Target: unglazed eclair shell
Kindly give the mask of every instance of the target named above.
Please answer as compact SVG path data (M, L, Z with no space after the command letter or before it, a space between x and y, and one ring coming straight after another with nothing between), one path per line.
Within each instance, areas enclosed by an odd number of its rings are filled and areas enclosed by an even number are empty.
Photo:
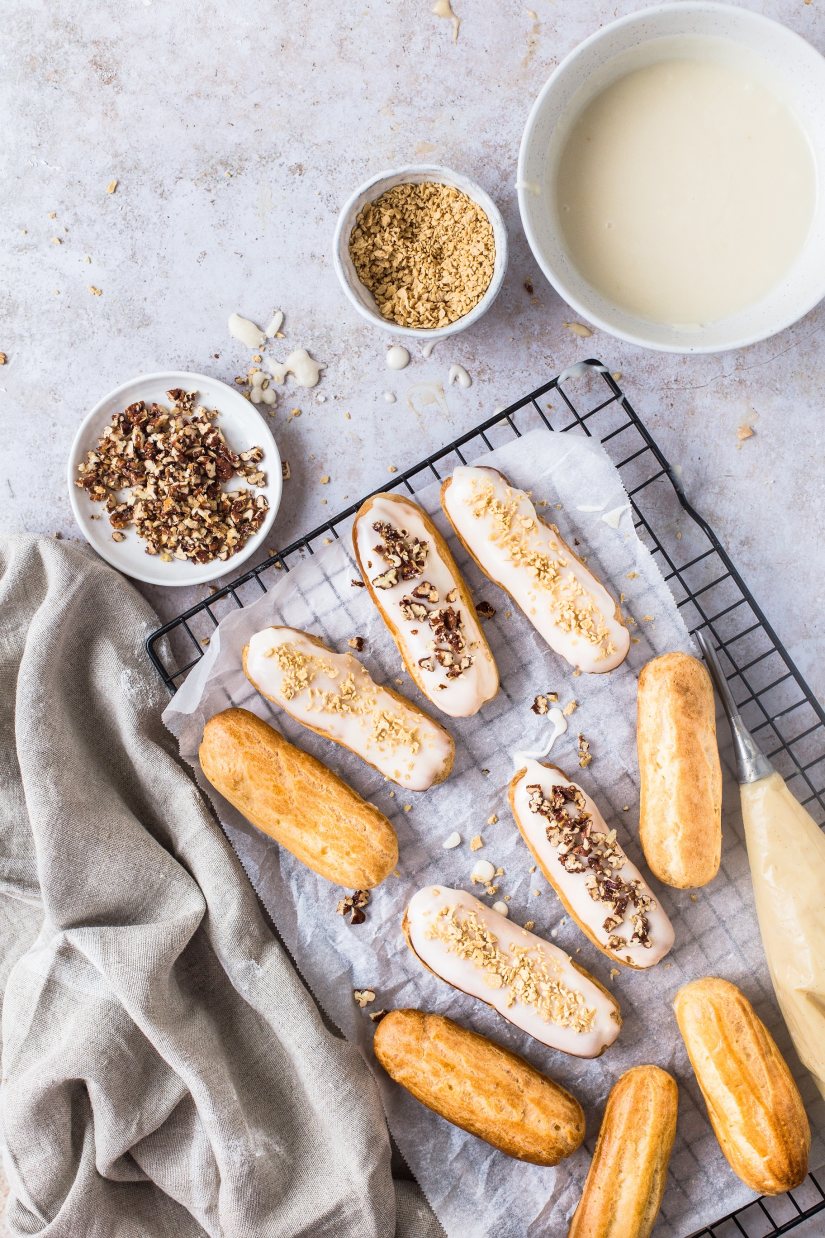
M668 1165L675 1136L678 1105L678 1090L675 1080L665 1071L654 1065L640 1065L629 1070L619 1078L610 1093L581 1199L571 1222L567 1238L649 1238L661 1205L666 1183Z
M753 1190L762 1194L781 1194L798 1186L807 1175L811 1136L809 1124L797 1085L773 1038L743 993L732 982L708 976L681 987L674 1001L675 1016L707 1107L708 1116L721 1148L733 1171Z
M570 780L555 766L526 758L509 784L510 807L521 834L543 874L552 886L568 913L596 946L613 960L636 969L643 969L655 965L666 955L673 945L674 933L669 919L636 866L627 858L615 837L615 831L609 831L597 806L582 788ZM624 857L623 863L613 872L625 882L639 882L640 893L653 902L646 914L649 924L649 946L631 941L633 906L628 904L626 917L609 931L603 924L611 911L610 905L591 898L587 886L593 871L568 872L562 864L559 850L547 838L548 818L530 810L531 786L539 786L544 796L550 795L554 786L571 789L582 797L584 811L589 814L594 830L601 834L611 833L617 858ZM610 945L610 937L623 938L623 945Z
M390 1076L423 1104L453 1124L482 1139L513 1158L549 1167L575 1152L584 1139L585 1123L582 1108L572 1095L513 1052L442 1016L407 1009L389 1012L378 1024L373 1045L377 1059Z
M410 499L392 493L371 496L360 508L353 525L353 546L358 566L370 595L394 639L407 669L420 690L441 712L453 717L471 716L496 695L499 685L498 671L470 594L445 540L428 515ZM472 665L454 677L449 676L432 651L432 630L427 618L406 617L400 603L424 582L432 584L437 599L414 599L431 614L448 604L459 612L467 655L472 658ZM385 588L372 583L385 576L390 564L375 550L383 538L373 527L374 523L387 523L426 544L426 558L418 575Z
M256 690L310 730L350 750L406 790L422 791L444 780L452 770L455 748L453 739L442 726L392 688L376 684L365 667L349 653L335 653L316 637L293 627L273 626L254 634L243 651L243 670ZM323 703L334 697L335 709ZM276 655L282 655L287 661L282 667ZM299 674L307 677L300 683L295 676ZM350 694L343 699L342 690Z
M206 725L198 756L205 777L248 821L293 854L301 862L327 880L352 889L369 889L379 884L394 869L398 858L397 838L391 824L376 807L368 803L318 760L289 743L275 730L248 711L232 707L214 716Z
M611 994L562 950L513 922L467 892L442 886L429 886L418 891L409 902L402 925L409 948L428 970L455 988L492 1006L500 1015L547 1046L583 1058L597 1057L616 1039L622 1022L618 1004Z
M460 466L442 483L441 505L462 543L485 574L508 593L552 649L572 665L588 673L608 672L621 664L627 654L631 640L617 603L589 568L563 540L557 530L538 515L528 493L510 486L503 474L489 467Z
M643 667L638 682L637 743L641 784L640 807L640 838L647 862L657 878L676 889L704 886L715 877L720 865L722 837L722 776L716 736L715 703L711 678L701 662L688 654L676 651L654 658Z

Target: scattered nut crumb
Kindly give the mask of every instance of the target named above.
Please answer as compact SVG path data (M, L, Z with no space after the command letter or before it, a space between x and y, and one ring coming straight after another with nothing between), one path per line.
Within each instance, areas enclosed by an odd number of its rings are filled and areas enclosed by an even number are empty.
M410 804L405 804L404 803L403 808L404 813L409 813L412 809L412 805Z
M102 290L94 285L88 285L88 291L94 296L99 298L102 294Z
M610 982L612 983L616 977L621 974L619 968L611 967L609 974Z
M397 466L393 465L389 465L391 466L388 466L388 472L392 474L396 473L398 471Z
M690 894L690 897L691 901L695 903L698 902L698 898L699 896L695 892Z
M355 925L365 922L366 917L363 909L367 906L370 900L370 890L357 890L338 902L336 909L337 914L344 916L351 915L350 924Z
M62 238L55 236L51 237L51 243L55 245L62 245Z
M627 573L625 578L629 580L634 580L638 578L639 573L635 570Z
M119 183L117 179L113 179L107 184L106 191L107 194L114 194L117 189Z
M360 1008L364 1008L375 1000L375 992L369 989L363 990L353 990L353 995L354 999Z
M590 751L590 745L589 741L585 739L583 735L579 733L578 738L578 750L579 766L583 769L587 768L592 761L592 755Z
M471 851L475 852L484 846L484 842L481 835L475 835L470 841L469 846Z
M583 324L576 322L563 322L563 326L567 329L574 335L581 338L586 338L593 335L593 330Z
M282 480L289 480L291 476L291 471L289 462L287 460L283 460L281 465L282 473Z
M578 704L577 700L573 699L564 706L562 712L566 716L570 716L578 708Z
M363 588L365 587L365 582L362 580L353 578L350 583L352 587Z
M0 366L6 365L7 361L7 356L4 352L0 352Z
M499 819L497 814L493 813L487 820L487 824L491 826L497 824Z
M386 1015L387 1011L383 1009L378 1011L367 1013L370 1020L377 1023Z
M534 294L534 286L530 278L523 281L523 286L528 295L533 296Z
M531 920L527 920L523 925L524 929L530 931L535 927L535 921Z
M294 408L290 410L290 417L295 418L302 416L302 410L299 408Z
M360 636L354 636L348 640L348 646L354 649L358 652L360 652L364 649L365 643L365 639Z
M323 474L319 479L321 485L326 485L330 483L331 477L327 474Z
M558 701L558 694L553 692L536 695L530 709L536 714L540 716L545 716L548 712L550 704Z
M737 433L737 437L740 442L744 441L755 435L754 429L749 425L743 422L738 428Z
M207 637L201 638L201 643L204 647L208 647L210 643L210 637L206 636Z
M488 602L484 600L478 603L476 608L479 618L484 619L490 619L494 617L496 613L495 608Z

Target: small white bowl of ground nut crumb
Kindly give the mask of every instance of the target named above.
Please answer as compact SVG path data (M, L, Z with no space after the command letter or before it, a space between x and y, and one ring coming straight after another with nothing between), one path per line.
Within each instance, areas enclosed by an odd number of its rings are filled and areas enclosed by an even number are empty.
M380 173L358 188L341 210L336 228L333 253L336 272L350 304L369 322L397 336L434 341L463 330L475 323L490 307L499 292L507 264L507 237L502 217L489 195L470 179L441 166L415 165Z
M107 562L127 575L148 583L171 586L202 585L232 571L264 546L280 502L283 482L280 456L272 434L258 410L236 390L207 375L172 371L141 376L120 386L97 403L79 426L68 460L69 495L75 518L88 541Z

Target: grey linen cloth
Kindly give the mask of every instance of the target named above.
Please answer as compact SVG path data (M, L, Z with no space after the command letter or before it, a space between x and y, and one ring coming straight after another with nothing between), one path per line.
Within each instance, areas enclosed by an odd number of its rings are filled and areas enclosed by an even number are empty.
M12 1233L89 1238L212 1235L288 1238L292 1235L427 1238L443 1233L414 1185L392 1179L390 1144L376 1086L358 1051L327 1028L283 949L263 919L251 887L197 787L177 761L159 717L166 695L144 653L143 641L156 619L133 587L84 548L44 539L16 538L0 543L0 774L0 984L2 988L2 1113L4 1154L11 1195L7 1222Z

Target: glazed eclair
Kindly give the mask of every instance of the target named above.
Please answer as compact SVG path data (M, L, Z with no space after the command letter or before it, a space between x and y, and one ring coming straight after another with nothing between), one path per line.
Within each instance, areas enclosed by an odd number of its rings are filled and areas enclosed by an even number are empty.
M364 666L352 655L331 651L318 638L297 629L279 626L267 628L253 635L243 652L243 668L248 679L259 692L309 729L351 750L386 777L409 791L423 791L446 778L452 767L455 748L449 732L393 689L376 684Z
M490 467L459 466L442 485L442 506L457 534L482 571L512 597L551 648L573 666L590 673L610 672L627 656L631 637L615 601L598 579L562 539L557 529L540 518L528 494L511 486L502 474Z
M455 718L473 715L499 691L498 671L471 597L448 546L428 515L409 498L381 493L364 502L353 523L353 545L358 565L371 597L393 637L408 670L423 694L442 712Z
M629 860L618 841L615 829L609 829L594 802L581 787L567 779L559 769L532 759L520 758L521 767L510 782L509 797L515 821L537 864L558 895L565 908L593 943L613 960L640 970L658 963L672 948L674 937L672 925L636 866Z
M507 1020L547 1046L583 1058L597 1057L616 1039L622 1022L618 1004L606 990L559 948L523 928L464 891L431 885L418 891L408 903L402 928L410 948L424 966L455 988L489 1004Z

